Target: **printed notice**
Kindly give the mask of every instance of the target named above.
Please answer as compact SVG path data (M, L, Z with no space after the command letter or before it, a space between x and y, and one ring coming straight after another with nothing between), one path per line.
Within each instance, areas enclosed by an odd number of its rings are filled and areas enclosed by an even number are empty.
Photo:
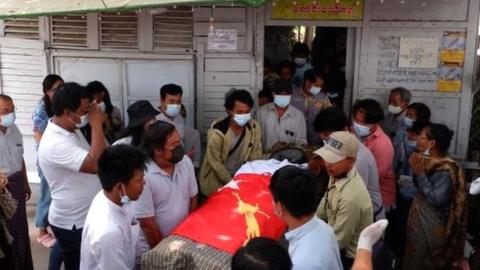
M237 30L235 29L215 29L213 32L208 34L208 50L223 51L236 51L237 49Z
M438 62L439 40L435 38L428 38L402 37L400 41L399 66L401 68L438 68Z

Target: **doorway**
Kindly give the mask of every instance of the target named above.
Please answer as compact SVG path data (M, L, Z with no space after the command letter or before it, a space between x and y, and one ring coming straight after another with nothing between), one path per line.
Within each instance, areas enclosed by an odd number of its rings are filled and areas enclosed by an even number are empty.
M336 27L304 26L299 25L295 26L265 26L265 38L264 49L265 61L264 66L276 73L275 76L280 75L282 67L285 67L285 61L289 61L293 63L292 49L296 43L303 43L307 45L309 49L308 62L313 68L320 70L324 73L325 79L325 89L331 101L335 106L348 110L350 103L351 92L346 99L345 94L347 86L346 80L347 52L347 46L348 28L344 27ZM264 89L270 84L264 80ZM265 79L272 79L268 75ZM271 71L266 70L267 73Z

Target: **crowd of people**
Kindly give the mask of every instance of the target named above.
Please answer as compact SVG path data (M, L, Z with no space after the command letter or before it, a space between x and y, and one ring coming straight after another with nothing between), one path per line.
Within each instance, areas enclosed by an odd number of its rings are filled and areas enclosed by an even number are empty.
M233 89L225 94L225 116L213 122L209 128L203 155L200 133L185 124L186 111L182 103L183 88L173 83L160 87L158 109L154 108L151 101L139 100L127 107L128 123L125 127L119 108L112 105L107 88L98 80L83 86L73 82L65 82L57 75L48 75L43 82L43 96L33 114L33 125L38 154L38 173L41 180L40 198L37 205L35 224L38 229L38 242L50 249L49 269L93 269L136 269L143 253L153 248L206 199L229 182L244 162L265 159L282 144L317 146L308 164L308 169L292 166L283 167L272 175L270 185L275 214L286 223L285 241L287 248L272 239L253 238L233 256L231 269L372 269L372 248L387 227L381 248L395 260L395 269L460 269L465 239L466 209L466 185L462 169L448 154L453 133L446 125L430 122L430 110L424 103L410 103L414 98L406 88L391 89L386 113L378 101L371 99L356 100L351 109L351 118L329 98L324 73L308 63L308 47L296 46L294 61L280 64L277 75L271 64L266 64L265 89L259 92L257 106L249 91ZM0 243L0 269L33 269L25 204L31 195L24 162L22 136L15 123L15 104L11 97L0 94Z

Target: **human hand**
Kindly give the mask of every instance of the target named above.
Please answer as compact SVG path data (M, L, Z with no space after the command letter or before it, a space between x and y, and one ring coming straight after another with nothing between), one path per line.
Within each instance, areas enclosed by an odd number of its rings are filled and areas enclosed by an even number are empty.
M89 119L89 122L92 128L102 128L103 126L104 118L104 114L100 109L96 101L93 101L91 104L90 110L88 115Z
M4 173L0 172L0 194L1 194L5 193L5 189L8 184L8 179Z
M417 153L414 153L410 156L409 161L409 162L413 171L414 171L415 175L421 175L425 174L425 168L424 161L424 157Z
M373 245L380 239L384 232L388 224L388 222L386 219L382 219L364 228L360 234L358 242L357 249L362 249L367 250L371 252L372 250Z

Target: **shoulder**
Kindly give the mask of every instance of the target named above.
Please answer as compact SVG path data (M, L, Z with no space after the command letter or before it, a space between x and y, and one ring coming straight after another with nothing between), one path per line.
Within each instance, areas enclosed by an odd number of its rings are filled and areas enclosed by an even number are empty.
M133 137L129 136L127 137L126 137L119 139L112 144L112 145L127 144L131 144L132 138Z
M212 124L211 128L212 130L216 130L220 131L224 136L228 130L229 125L230 117L225 117L225 118L218 120L213 123Z
M299 109L294 106L289 105L289 113L295 117L296 118L303 118L305 117L302 111L299 110Z

